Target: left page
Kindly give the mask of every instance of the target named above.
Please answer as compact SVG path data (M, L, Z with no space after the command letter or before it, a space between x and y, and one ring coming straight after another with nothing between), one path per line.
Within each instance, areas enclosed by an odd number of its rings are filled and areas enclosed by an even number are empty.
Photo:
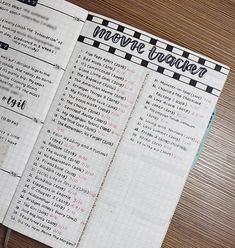
M133 73L134 68L123 65L123 59L118 57L110 61L110 54L95 49L79 41L83 37L80 35L60 84L47 115L45 122L41 130L4 220L4 225L14 230L55 248L76 247L101 187L103 180L117 148L140 90L142 84L145 79L145 74L140 69ZM81 34L87 31L82 29ZM85 21L83 28L87 25Z
M0 42L0 222L2 222L10 202L20 179L25 166L40 130L43 125L45 118L70 57L82 27L87 15L87 11L64 1L52 1L46 0L34 1L21 1L9 0L7 1L0 1L0 9L1 13L0 22L0 31L1 35Z

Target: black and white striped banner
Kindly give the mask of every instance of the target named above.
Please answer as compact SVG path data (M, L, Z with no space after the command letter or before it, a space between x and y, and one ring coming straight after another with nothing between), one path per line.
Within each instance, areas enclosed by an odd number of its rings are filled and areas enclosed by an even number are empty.
M215 96L219 96L220 95L220 91L219 90L205 84L205 83L192 79L191 78L175 72L174 71L155 64L146 60L140 58L134 55L124 52L121 50L105 44L97 41L93 39L85 37L80 35L78 39L78 41L83 43L97 48L119 57L125 59L134 63L145 67L151 70L155 71L164 75L168 77L173 78L181 82L192 86L209 93Z
M179 73L169 66L160 65L153 60L133 52L131 54L126 50L118 47L107 42L106 41L102 42L102 40L87 34L84 31L84 34L79 36L78 41L97 48L101 50L105 51L124 59L157 72L186 84L190 85L215 96L220 96L221 89L216 87L216 83L214 87L207 85L205 80L202 80L200 76L198 80L189 76L181 69L182 73ZM215 73L221 74L221 77L225 77L228 73L229 69L210 60L205 58L200 57L200 55L194 54L184 50L183 48L176 45L167 43L163 40L158 39L147 34L138 32L130 27L126 27L122 25L111 20L107 20L100 17L89 14L87 18L88 21L87 26L90 23L97 24L105 28L109 28L109 30L113 30L116 32L120 32L139 41L162 50L163 51L167 51L169 55L172 54L176 57L175 58L179 57L181 61L185 60L187 62L193 64L190 66L194 66L193 63L196 63L203 66L204 70L208 70L215 71ZM104 31L108 34L108 30ZM102 30L97 32L103 32Z
M200 64L204 66L224 74L227 75L229 71L227 68L213 62L204 58L200 57L199 56L188 52L177 46L174 46L167 43L161 40L158 40L152 37L134 30L128 27L125 27L121 25L108 20L105 20L97 16L93 16L90 13L86 19L90 21L104 26L131 36L135 38L148 43L157 47L165 50L188 59L189 60Z

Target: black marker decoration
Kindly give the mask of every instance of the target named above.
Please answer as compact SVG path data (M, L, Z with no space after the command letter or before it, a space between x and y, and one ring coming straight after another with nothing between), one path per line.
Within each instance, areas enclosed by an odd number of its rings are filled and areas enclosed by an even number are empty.
M142 66L147 67L149 62L147 61L142 59L141 64Z
M77 41L83 42L85 38L86 37L79 35L81 36L79 36Z
M206 61L205 59L201 58L199 58L198 63L204 65Z
M150 44L155 45L157 44L157 40L153 38L150 39Z
M215 70L220 72L222 68L223 67L217 64L215 66Z
M115 54L116 49L114 47L110 47L109 49L109 53Z
M16 0L18 1L25 4L35 7L37 4L38 0Z
M211 86L207 86L206 91L206 92L211 93L212 93L213 89Z
M8 50L9 46L8 44L1 41L0 42L0 48L4 50Z
M191 79L189 83L189 85L196 87L197 81L192 79Z

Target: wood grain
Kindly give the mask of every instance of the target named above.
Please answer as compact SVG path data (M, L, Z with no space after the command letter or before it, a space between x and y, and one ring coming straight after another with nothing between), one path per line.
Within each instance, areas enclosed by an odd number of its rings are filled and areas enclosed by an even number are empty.
M163 245L163 248L235 248L235 242L235 128L235 0L174 0L147 0L143 1L137 0L102 0L70 0L74 3L91 11L116 19L193 50L226 64L231 68L230 74L218 103L217 116L206 142L205 148L196 168L192 170L190 174ZM48 247L14 232L10 238L9 248L39 248ZM0 242L3 243L5 228L0 226Z

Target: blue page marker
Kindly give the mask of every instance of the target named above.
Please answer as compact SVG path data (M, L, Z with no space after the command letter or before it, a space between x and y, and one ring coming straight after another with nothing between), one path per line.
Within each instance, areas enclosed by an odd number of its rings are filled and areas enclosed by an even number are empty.
M204 134L203 138L199 147L196 155L194 160L192 164L192 167L195 167L200 156L204 147L205 141L208 134L210 130L216 116L216 108L213 112L209 122L206 130Z

